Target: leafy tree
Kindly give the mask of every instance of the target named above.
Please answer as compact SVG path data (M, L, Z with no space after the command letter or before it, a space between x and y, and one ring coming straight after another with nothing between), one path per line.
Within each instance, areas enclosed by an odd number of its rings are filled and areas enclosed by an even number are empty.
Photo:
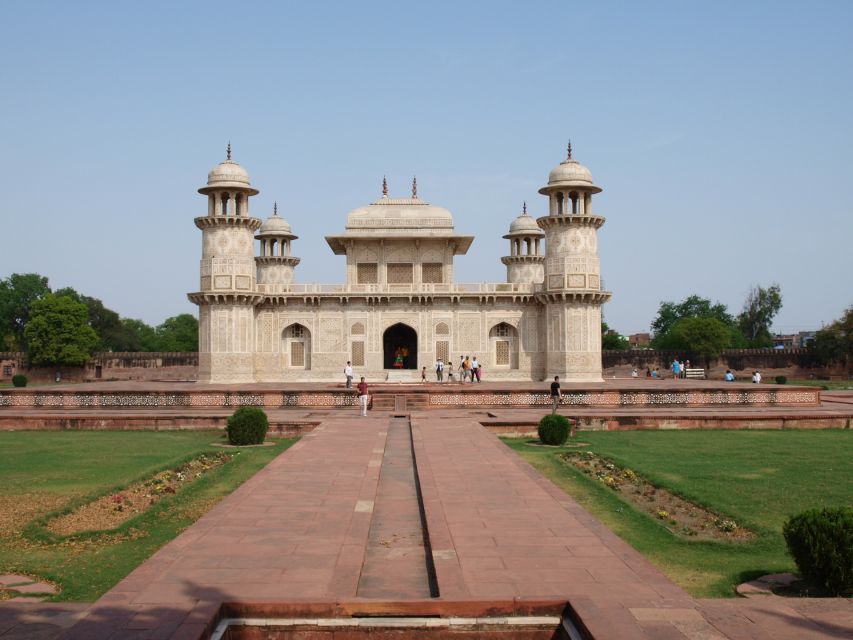
M679 303L667 301L661 302L658 314L651 326L654 337L652 343L655 348L664 348L660 341L678 321L687 318L715 318L724 325L728 327L735 328L734 318L729 313L726 306L718 302L713 304L710 300L694 294L689 296Z
M740 330L748 342L750 347L770 347L774 344L770 328L772 321L782 306L781 288L777 283L766 289L760 286L753 286L747 296L742 313L738 315L737 322Z
M124 326L118 313L104 306L101 300L80 294L72 288L68 287L55 291L56 295L66 295L86 305L89 324L96 332L99 338L97 349L103 351L135 351L139 348L126 348L133 345L135 336L128 334L126 327Z
M844 312L841 318L816 333L815 340L808 346L812 353L819 364L826 365L839 363L849 370L853 365L853 305Z
M121 321L125 331L125 336L126 342L116 349L118 351L137 351L150 352L159 350L157 333L155 329L141 320L128 318L123 318Z
M693 354L696 357L704 359L707 365L710 360L719 356L730 344L732 335L731 328L727 326L717 318L711 317L687 317L679 320L660 338L659 348Z
M602 349L609 350L627 350L630 346L626 337L618 333L617 331L610 329L606 322L601 322L602 345Z
M28 274L13 274L8 278L0 281L0 338L5 348L27 350L27 345L24 330L31 314L32 305L50 293L47 278L33 273Z
M198 321L192 314L181 314L180 315L169 318L156 328L158 350L166 352L196 352L198 348Z
M29 348L29 359L35 365L49 365L80 366L87 362L98 341L97 335L88 322L87 306L71 297L48 294L32 304L28 321L24 332Z

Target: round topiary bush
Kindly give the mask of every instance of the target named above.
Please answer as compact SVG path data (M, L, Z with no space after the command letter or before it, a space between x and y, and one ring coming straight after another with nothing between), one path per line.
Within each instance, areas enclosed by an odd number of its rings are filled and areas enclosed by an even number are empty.
M26 376L22 374L17 374L12 377L11 382L14 387L26 387L28 380Z
M538 427L538 435L541 442L547 445L562 445L567 441L570 430L570 421L565 417L558 414L551 414L543 417L540 421Z
M783 375L775 376L775 380L776 384L783 385L787 383L787 377Z
M853 507L812 509L791 517L784 525L783 532L789 552L795 561L801 574L806 581L834 596L840 596L853 593Z
M255 407L240 407L228 419L226 431L229 443L236 446L263 444L269 425L267 414L262 410Z

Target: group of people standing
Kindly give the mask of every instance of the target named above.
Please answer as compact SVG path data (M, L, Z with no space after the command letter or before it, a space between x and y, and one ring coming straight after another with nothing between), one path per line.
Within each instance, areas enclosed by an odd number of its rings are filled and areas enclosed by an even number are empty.
M481 382L482 376L482 365L475 355L472 360L466 355L460 357L460 361L457 368L458 378L461 383L468 382ZM439 357L436 361L435 366L436 380L439 382L444 382L445 372L447 373L447 382L454 382L454 369L452 363L444 363L443 359ZM426 367L422 368L422 382L426 382Z

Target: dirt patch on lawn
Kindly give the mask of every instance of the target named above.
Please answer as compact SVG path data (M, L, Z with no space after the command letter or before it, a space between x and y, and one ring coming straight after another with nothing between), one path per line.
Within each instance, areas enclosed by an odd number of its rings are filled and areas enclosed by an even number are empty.
M672 534L702 540L748 541L756 536L753 532L739 525L732 519L712 512L653 484L630 469L620 467L610 460L601 457L590 451L561 453L560 458L616 492L625 500L637 508L650 514L664 525Z
M22 530L27 523L40 514L51 512L59 508L69 500L68 496L57 495L45 493L29 493L25 494L0 495L0 539L9 540L20 536Z
M71 512L51 520L47 525L47 529L56 534L65 536L88 531L110 530L119 526L128 520L144 512L164 497L175 494L184 487L233 458L233 454L222 452L208 454L204 454L171 470L162 471L143 481L133 484L118 492L104 496L86 504Z

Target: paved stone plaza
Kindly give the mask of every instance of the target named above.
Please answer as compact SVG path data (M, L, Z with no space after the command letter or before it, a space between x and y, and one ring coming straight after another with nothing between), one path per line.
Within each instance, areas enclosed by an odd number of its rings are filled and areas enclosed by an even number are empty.
M62 638L86 640L129 638L202 638L216 627L219 618L242 610L254 618L345 617L372 610L481 615L488 611L531 610L543 602L568 602L578 627L594 638L784 639L845 638L853 635L853 603L849 600L796 599L772 597L730 600L696 600L677 587L640 555L509 450L464 409L414 412L410 420L379 411L364 419L346 411L333 414L103 596ZM28 628L11 604L0 605L0 637L55 637L60 627L53 627L53 635L21 635ZM352 637L331 631L299 637ZM421 513L428 535L422 536Z

